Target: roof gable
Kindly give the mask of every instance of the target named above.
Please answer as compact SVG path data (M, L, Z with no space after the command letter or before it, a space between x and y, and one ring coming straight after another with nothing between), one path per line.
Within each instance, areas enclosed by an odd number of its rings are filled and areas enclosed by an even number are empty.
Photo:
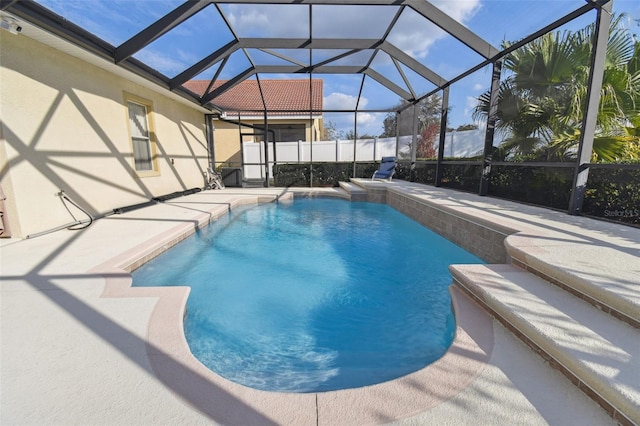
M262 79L258 80L253 79L242 81L213 99L211 103L215 105L220 109L227 112L242 112L247 115L261 114L265 107L269 113L279 112L288 115L297 115L301 114L308 115L310 106L313 111L323 111L323 79ZM200 96L204 95L210 81L206 80L191 80L183 84L186 88ZM216 81L211 90L221 86L226 81ZM261 91L264 98L264 105L262 100Z

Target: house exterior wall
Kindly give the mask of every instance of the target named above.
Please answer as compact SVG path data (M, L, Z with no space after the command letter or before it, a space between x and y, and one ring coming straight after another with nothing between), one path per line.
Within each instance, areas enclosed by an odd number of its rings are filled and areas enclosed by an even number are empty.
M196 187L203 187L208 158L204 111L179 102L165 95L135 83L22 35L12 35L2 30L0 38L0 185L7 197L5 208L13 236L23 237L67 224L75 220L67 210L57 193L62 190L71 199L93 215L99 215L117 208L147 201L153 197ZM151 108L152 139L156 142L155 171L139 174L134 169L126 100L130 97L147 102ZM70 205L75 218L82 220L87 217Z
M215 130L214 135L215 155L216 165L226 164L236 167L240 166L242 161L240 137L240 132L237 124L227 122L219 120L213 120ZM282 117L277 116L268 118L269 124L303 124L305 127L305 137L307 141L312 140L316 141L320 139L323 122L322 118L314 118L312 123L308 118L302 118ZM248 119L243 119L240 121L244 124L264 127L264 120ZM254 133L251 128L242 126L240 130L244 133ZM250 137L245 137L244 142L250 141ZM253 141L259 141L261 138L254 137ZM237 118L229 118L234 121L238 121Z

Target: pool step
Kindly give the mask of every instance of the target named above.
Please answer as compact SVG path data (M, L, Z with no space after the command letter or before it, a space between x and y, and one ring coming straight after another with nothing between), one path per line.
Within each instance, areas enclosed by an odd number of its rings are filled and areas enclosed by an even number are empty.
M552 249L556 238L553 234L538 236L534 241L525 233L508 236L504 243L512 264L534 274L593 305L599 309L635 327L640 329L640 295L637 290L639 282L637 272L640 267L640 258L630 250L626 251L622 248L606 247L599 247L595 250L586 249L584 245L576 247L576 251L568 250L559 252ZM577 262L586 263L582 259L589 259L589 255L598 256L577 270L570 266ZM538 252L531 256L532 248ZM576 253L580 253L581 258L576 258Z
M603 312L595 307L537 276L515 266L503 265L451 265L450 269L456 285L468 294L535 351L566 376L579 388L603 407L615 420L624 425L640 424L640 330Z
M338 185L345 191L346 191L352 201L367 201L367 193L366 189L354 184L349 182L345 182L341 181Z

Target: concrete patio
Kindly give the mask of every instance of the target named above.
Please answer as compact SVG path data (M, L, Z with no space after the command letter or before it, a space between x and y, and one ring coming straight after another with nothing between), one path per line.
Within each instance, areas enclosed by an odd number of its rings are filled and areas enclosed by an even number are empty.
M613 342L632 338L624 345L589 351L589 366L598 377L602 365L612 386L621 388L622 399L632 405L626 419L609 414L553 366L554 362L539 356L476 303L498 315L500 301L493 302L471 288L481 280L464 278L487 272L452 268L457 284L452 289L458 327L455 341L445 357L420 371L394 381L365 388L314 394L286 394L258 391L234 384L209 371L192 356L184 339L181 322L189 288L131 288L128 271L241 203L269 202L295 196L332 196L351 198L351 193L340 188L310 189L257 188L205 191L120 215L106 216L81 232L64 230L27 240L0 239L1 284L0 423L9 425L78 424L235 424L242 425L275 424L317 425L393 424L486 425L506 424L539 425L597 425L638 423L637 408L640 404L640 335L634 325L640 304L640 230L529 206L405 182L356 182L370 199L399 196L416 203L415 210L427 205L483 225L491 223L505 230L506 253L519 273L529 267L561 283L580 283L586 288L606 289L602 296L615 313L624 316L600 338ZM573 342L588 348L590 343L576 335ZM617 364L611 364L609 349L618 354ZM521 318L520 306L512 305L510 312ZM537 300L527 306L536 312ZM579 329L567 326L567 335Z

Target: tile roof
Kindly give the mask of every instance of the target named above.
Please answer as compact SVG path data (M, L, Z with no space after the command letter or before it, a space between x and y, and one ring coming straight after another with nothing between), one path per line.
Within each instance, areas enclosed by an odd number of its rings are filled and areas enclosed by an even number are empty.
M308 115L310 104L310 79L260 79L260 83L264 96L267 109L271 115ZM224 111L232 112L241 111L248 111L242 115L262 115L263 105L257 80L252 79L242 81L230 89L213 99L212 103ZM323 79L311 79L311 87L312 107L314 111L321 111L323 107ZM187 88L202 97L210 82L209 80L190 80L183 85ZM214 89L226 81L219 81L214 84ZM294 113L284 111L299 111Z

